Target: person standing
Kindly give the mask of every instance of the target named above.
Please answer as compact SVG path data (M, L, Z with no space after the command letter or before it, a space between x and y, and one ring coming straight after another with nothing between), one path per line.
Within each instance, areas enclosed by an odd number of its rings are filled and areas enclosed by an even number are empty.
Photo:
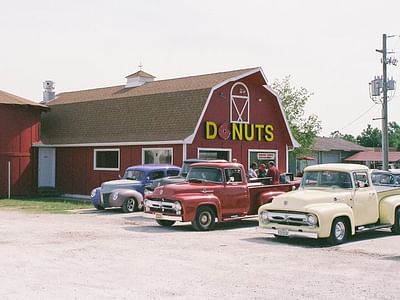
M272 184L279 184L280 182L280 173L278 169L273 161L270 161L268 164L268 169L266 177L272 177Z
M263 178L267 176L266 167L267 166L263 163L261 163L258 168L258 178Z
M254 161L253 163L251 163L250 169L248 171L248 178L257 178L258 176L256 171L257 167L257 165Z

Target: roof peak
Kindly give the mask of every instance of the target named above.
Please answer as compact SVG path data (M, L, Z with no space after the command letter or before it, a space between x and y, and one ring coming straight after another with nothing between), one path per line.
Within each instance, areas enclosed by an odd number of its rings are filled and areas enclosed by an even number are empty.
M137 87L142 85L148 82L153 82L156 77L141 70L139 70L139 71L125 77L127 80L125 87L128 88Z
M140 77L152 78L156 78L156 77L148 73L141 70L138 71L127 76L124 78Z

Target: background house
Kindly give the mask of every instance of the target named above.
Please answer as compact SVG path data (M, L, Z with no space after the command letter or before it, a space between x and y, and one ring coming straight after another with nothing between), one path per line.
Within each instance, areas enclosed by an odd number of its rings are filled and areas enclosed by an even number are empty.
M368 150L368 148L359 145L340 138L322 137L316 137L312 148L312 152L309 156L297 158L296 165L297 169L296 173L303 170L306 166L310 165L326 163L339 163L346 162L346 158L347 158L359 152Z

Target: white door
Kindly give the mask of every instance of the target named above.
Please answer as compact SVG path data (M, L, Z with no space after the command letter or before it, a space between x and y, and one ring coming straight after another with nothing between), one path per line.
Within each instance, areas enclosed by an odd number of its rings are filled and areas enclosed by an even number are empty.
M39 148L38 173L38 187L55 187L55 148Z

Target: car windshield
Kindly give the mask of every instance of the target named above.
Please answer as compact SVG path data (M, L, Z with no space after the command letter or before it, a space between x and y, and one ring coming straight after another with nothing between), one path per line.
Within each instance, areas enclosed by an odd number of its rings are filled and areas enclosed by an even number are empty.
M391 173L387 172L372 172L371 175L372 183L375 185L384 185L393 184L395 183L395 179L393 175Z
M193 167L190 169L186 179L188 181L197 181L195 180L203 181L222 182L222 173L220 169L214 168Z
M397 185L400 185L400 174L395 174L393 175L394 179L394 183Z
M126 170L124 175L123 178L124 179L138 180L141 181L144 179L145 173L143 171L135 170Z
M320 188L318 187L324 188L328 187L337 188L352 188L352 183L350 174L345 172L333 171L307 171L303 176L301 184L303 188L310 188L308 187L316 188Z

